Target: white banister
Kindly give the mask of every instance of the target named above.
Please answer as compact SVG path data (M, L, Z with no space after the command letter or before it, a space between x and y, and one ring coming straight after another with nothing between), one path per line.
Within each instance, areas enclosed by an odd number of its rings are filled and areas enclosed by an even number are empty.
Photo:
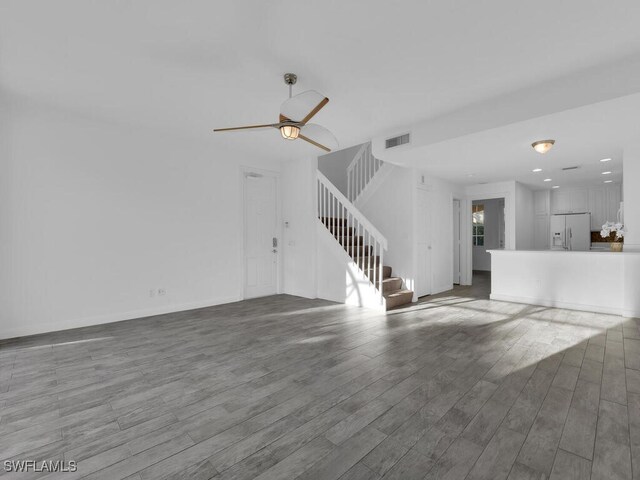
M354 202L366 187L384 163L372 155L371 143L367 143L362 145L349 165L347 169L347 197L350 202Z
M352 257L354 263L366 276L377 291L381 304L385 304L382 292L383 266L383 253L388 247L387 240L370 222L321 172L317 170L317 196L318 216L320 220Z

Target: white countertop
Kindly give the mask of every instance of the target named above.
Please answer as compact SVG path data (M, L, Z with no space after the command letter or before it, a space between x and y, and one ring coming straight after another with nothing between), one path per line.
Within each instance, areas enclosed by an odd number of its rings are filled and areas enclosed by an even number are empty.
M495 249L487 250L490 254L498 253L503 254L503 253L512 254L548 254L557 255L561 254L580 255L618 255L616 256L625 255L640 255L640 252L633 251L629 252L624 251L620 252L615 252L603 250L578 251L556 250L515 250Z

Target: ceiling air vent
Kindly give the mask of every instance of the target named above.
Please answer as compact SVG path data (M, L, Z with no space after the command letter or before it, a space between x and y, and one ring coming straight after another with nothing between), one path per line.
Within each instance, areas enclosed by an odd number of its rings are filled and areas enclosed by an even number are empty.
M573 166L571 167L566 167L562 168L563 171L574 170L579 168L579 166Z
M410 135L411 134L407 133L396 137L390 138L385 141L385 148L387 149L391 148L410 143Z

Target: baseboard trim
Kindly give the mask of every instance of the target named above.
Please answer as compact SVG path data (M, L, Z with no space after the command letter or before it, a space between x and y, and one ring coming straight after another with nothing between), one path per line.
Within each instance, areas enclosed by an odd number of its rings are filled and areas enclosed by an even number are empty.
M640 319L640 311L628 310L624 310L622 314L624 317L631 318L636 318Z
M238 296L226 297L197 302L193 302L143 309L134 310L125 312L113 313L55 323L57 328L53 329L50 322L31 325L24 325L19 328L7 329L3 329L0 333L0 340L6 340L21 337L55 332L116 322L186 311L209 307L239 301L243 299Z
M543 299L531 297L512 296L508 295L490 293L490 299L493 300L541 306L564 309L584 311L607 314L626 316L624 309L620 308L608 307L596 305L582 304L578 304L547 299Z

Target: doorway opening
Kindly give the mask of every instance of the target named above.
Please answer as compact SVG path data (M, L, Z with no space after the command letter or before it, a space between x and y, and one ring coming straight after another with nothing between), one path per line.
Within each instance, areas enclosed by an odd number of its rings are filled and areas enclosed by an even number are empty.
M245 170L243 174L244 235L243 282L244 299L273 295L279 293L280 287L280 253L278 175L272 172L262 172Z
M472 221L471 232L473 284L485 284L490 282L491 262L491 256L488 250L505 249L505 197L496 198L473 200L471 207L471 217Z

